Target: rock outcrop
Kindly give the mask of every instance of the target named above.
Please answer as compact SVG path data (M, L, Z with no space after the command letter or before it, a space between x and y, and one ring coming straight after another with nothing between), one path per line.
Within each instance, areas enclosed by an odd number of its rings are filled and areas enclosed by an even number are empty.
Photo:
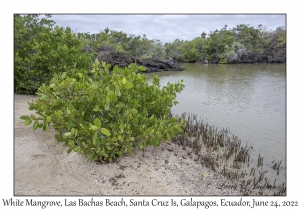
M273 48L266 49L264 52L260 53L248 53L243 55L237 59L233 61L229 61L229 63L286 63L286 49L283 45L283 47Z
M135 57L131 57L124 53L118 52L116 52L109 48L105 47L102 48L97 49L98 56L96 57L100 62L103 61L112 65L111 69L113 66L118 65L118 67L123 68L135 62L139 65L146 67L146 71L147 73L151 72L168 71L181 71L185 69L181 67L174 61L172 60L167 61L156 59L149 59L151 58L144 59Z

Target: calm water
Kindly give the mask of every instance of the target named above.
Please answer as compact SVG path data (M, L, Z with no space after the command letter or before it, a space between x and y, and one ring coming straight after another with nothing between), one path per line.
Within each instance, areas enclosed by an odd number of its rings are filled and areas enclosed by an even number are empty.
M245 64L223 65L211 64L207 65L199 64L181 64L186 70L179 72L160 72L147 74L148 79L152 79L157 74L160 78L162 87L169 82L177 83L180 79L184 79L185 88L177 97L178 105L172 108L172 112L176 114L187 112L195 113L199 119L207 119L208 124L216 126L220 128L228 128L233 134L238 136L242 143L254 146L250 156L257 165L257 155L259 154L264 157L264 169L268 170L268 174L274 171L269 167L274 159L277 162L282 160L281 166L286 167L286 64ZM281 181L285 181L285 170L282 170L279 176L275 175L270 176Z

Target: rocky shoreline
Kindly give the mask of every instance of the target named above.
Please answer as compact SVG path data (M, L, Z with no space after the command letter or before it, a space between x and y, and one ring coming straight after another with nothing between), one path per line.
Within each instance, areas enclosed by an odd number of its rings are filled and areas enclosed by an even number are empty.
M250 53L246 54L235 60L233 60L230 62L228 63L286 63L286 49L285 47L281 47L275 49L271 48L261 53Z
M101 47L96 50L97 54L96 58L100 61L103 61L112 65L111 69L116 65L122 68L126 67L132 63L136 63L145 67L146 67L146 73L165 71L181 71L185 69L178 65L176 61L171 58L168 60L162 60L154 58L146 58L144 59L136 57L131 57L125 53L120 52L116 52L108 47ZM248 64L255 63L286 63L286 47L280 47L278 48L272 48L268 49L263 52L259 53L255 52L247 52L249 53L239 55L237 52L235 57L228 59L228 64L235 64L244 63L242 64L250 63ZM208 63L216 64L220 62L218 58L214 60L209 60ZM194 62L199 63L199 61L183 61L186 62ZM204 64L204 60L200 63Z
M105 47L96 50L98 54L96 58L101 62L102 61L108 63L112 65L111 68L113 68L113 66L118 65L118 67L123 68L128 66L132 63L136 63L139 65L146 67L146 72L148 73L152 72L169 71L181 71L185 69L181 67L173 60L166 61L157 59L151 58L144 59L135 57L131 57L125 53L120 52L116 52L109 48Z

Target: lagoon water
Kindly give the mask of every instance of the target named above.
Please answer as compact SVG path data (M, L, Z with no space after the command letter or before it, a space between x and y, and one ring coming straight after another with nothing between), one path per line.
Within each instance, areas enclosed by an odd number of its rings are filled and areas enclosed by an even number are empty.
M264 162L263 170L267 170L271 180L275 178L280 181L279 183L286 181L285 169L286 163L286 64L230 64L226 65L214 64L205 65L203 64L180 64L186 70L174 72L159 72L146 74L150 82L154 75L158 75L163 86L170 82L175 83L183 78L185 87L183 91L177 95L177 100L179 104L172 108L172 113L180 115L184 112L196 114L199 119L206 120L208 124L220 128L228 128L231 133L239 137L244 145L253 146L250 154L253 159L253 165L257 164L257 158L259 154L264 158ZM281 166L283 167L278 176L271 167L273 159L277 162L282 161Z

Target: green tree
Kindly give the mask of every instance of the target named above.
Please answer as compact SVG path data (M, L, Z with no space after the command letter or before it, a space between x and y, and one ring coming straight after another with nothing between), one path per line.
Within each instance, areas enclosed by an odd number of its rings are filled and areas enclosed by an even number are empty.
M196 42L194 40L192 41L186 41L181 45L181 49L183 52L183 59L192 62L190 61L195 61L199 60L200 56L200 54L197 44L196 46Z
M21 118L26 126L33 124L33 129L41 128L45 131L49 130L50 123L52 123L56 132L55 136L57 140L64 143L64 145L69 147L68 152L74 151L87 156L90 161L97 160L95 159L112 161L115 157L120 157L126 153L132 153L135 141L140 149L145 149L147 145L159 146L162 141L169 141L179 133L181 133L186 121L179 122L176 117L168 117L172 106L177 104L176 98L176 94L182 90L184 86L181 81L176 84L168 84L161 88L158 76L154 77L151 85L148 85L146 77L137 72L144 71L144 67L132 64L127 68L122 69L115 66L112 72L109 71L110 65L104 63L100 64L96 59L89 76L86 72L71 71L74 73L69 75L65 72L61 74L55 74L51 80L49 85L44 85L40 87L38 92L39 98L29 104L29 109L35 110L38 115L22 116Z
M179 39L175 39L174 42L170 43L165 43L164 45L164 49L166 54L166 58L172 58L177 61L181 61L185 58L183 58L183 53L181 45L182 46L184 42L184 41Z
M34 94L43 83L48 83L52 77L53 73L62 72L75 67L87 71L92 63L93 53L83 53L83 44L71 30L70 28L63 29L65 28L54 27L54 21L47 19L51 17L50 15L40 19L39 15L15 15L14 20L15 25L14 36L14 89L16 93L27 94Z
M238 62L240 58L244 55L248 53L248 52L244 45L238 42L234 42L229 46L227 45L226 44L224 53L221 55L223 56L219 63L234 63Z
M220 61L221 59L221 63L224 63L224 55L223 55L225 48L226 45L231 45L234 40L233 33L231 30L228 30L226 24L225 27L220 30L216 30L212 33L209 34L209 38L205 39L207 40L207 45L208 45L206 49L209 59L209 60Z
M254 27L251 27L247 24L241 24L232 29L234 38L235 41L240 43L244 45L247 49L248 50L252 52L261 52L263 51L265 46L267 43L265 39L263 37L262 29L260 25L256 30Z
M270 48L285 47L286 45L286 28L282 26L283 27L279 27L275 30L265 31L263 32L263 36L267 43L266 48Z

